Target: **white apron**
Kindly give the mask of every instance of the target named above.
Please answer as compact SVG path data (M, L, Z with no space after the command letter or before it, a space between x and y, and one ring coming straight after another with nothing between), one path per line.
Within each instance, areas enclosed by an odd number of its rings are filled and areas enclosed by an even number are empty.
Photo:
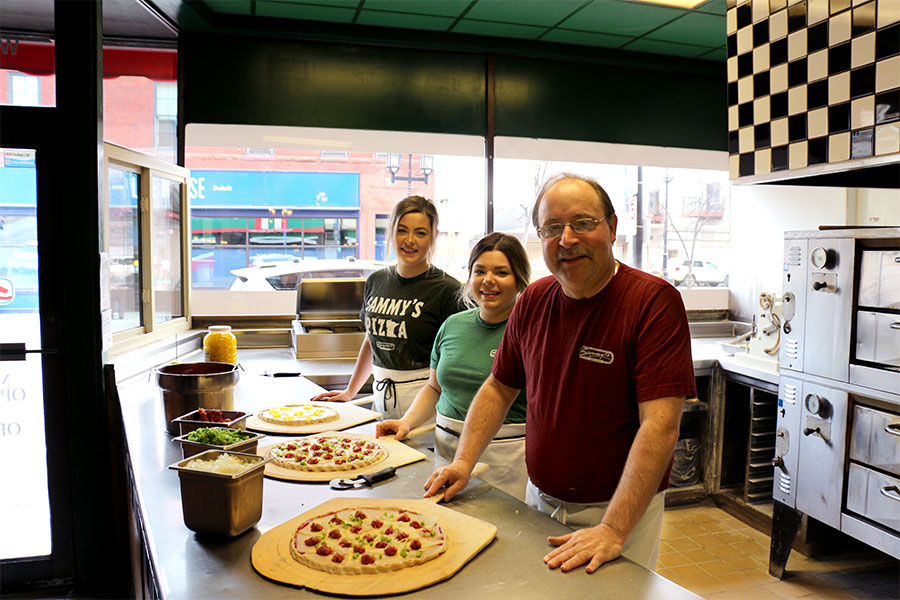
M381 368L373 364L373 376L374 410L382 413L385 419L401 419L412 404L418 392L423 385L427 383L430 373L430 368L411 370L396 370Z
M525 423L519 424L504 424L486 448L479 460L491 466L480 478L522 501L525 500L526 485L528 480L525 462ZM436 450L438 454L449 461L453 461L459 442L459 436L462 432L463 422L437 413L436 418L435 440Z
M659 492L654 495L644 514L626 540L621 554L651 571L655 571L658 556L663 515L665 504L664 500L665 492ZM608 507L609 501L589 504L566 502L544 493L529 480L527 484L527 493L526 504L560 522L576 529L595 526L601 522Z

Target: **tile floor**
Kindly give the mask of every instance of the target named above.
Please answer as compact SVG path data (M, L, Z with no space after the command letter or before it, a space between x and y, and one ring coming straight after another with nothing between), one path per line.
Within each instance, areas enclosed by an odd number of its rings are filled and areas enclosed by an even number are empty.
M796 551L791 552L784 579L780 581L768 574L769 537L716 507L710 501L703 504L668 508L664 515L657 573L708 600L777 600L799 598L806 600L833 600L846 599L897 600L900 596L900 562L877 551L858 551L853 555L841 555L819 559L808 559Z

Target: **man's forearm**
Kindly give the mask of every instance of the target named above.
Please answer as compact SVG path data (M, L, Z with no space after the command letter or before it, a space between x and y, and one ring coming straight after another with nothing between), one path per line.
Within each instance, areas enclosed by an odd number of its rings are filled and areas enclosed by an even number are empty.
M502 424L510 407L518 394L519 390L505 386L490 375L477 393L471 404L466 417L460 441L454 460L463 461L471 467L475 464Z
M661 480L669 464L678 437L681 405L681 399L665 399L669 404L666 412L655 419L643 420L628 455L623 473L602 522L625 540L640 520L653 497L657 492Z

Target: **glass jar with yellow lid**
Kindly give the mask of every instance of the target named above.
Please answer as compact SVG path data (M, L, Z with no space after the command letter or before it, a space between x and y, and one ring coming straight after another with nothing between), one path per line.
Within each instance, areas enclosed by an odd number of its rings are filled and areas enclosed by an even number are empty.
M237 364L237 342L230 326L210 326L203 342L205 361L210 362L221 362L233 364Z

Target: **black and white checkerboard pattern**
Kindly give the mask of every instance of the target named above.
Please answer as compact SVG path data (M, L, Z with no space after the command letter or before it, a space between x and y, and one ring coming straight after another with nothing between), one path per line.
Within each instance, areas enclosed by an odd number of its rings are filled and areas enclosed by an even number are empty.
M727 50L730 177L738 178L900 153L900 0L727 0Z

